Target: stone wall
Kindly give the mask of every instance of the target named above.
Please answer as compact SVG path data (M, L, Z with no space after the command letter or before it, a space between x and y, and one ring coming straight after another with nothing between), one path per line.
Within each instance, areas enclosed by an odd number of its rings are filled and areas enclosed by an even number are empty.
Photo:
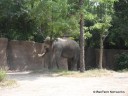
M41 53L42 47L43 49L42 44L33 42L23 41L11 41L9 42L8 43L8 51L7 49L8 53L7 51L8 55L8 63L10 70L24 70L37 69L41 67L46 67L44 63L43 64L44 59L42 57L38 57L38 54Z
M38 54L40 54L44 52L44 51L43 47L44 48L42 43L31 42L27 41L23 41L11 40L13 41L9 41L8 44L7 51L8 55L7 59L9 68L11 70L18 70L22 71L26 70L30 70L45 69L43 68L48 69L48 67L50 63L50 58L51 56L50 55L52 54L48 53L43 57L39 57ZM64 63L67 61L63 58L62 57L60 68L62 69L66 69L67 71L67 66L66 64L68 63Z
M43 53L44 49L43 50L43 45L42 43L38 43L26 41L19 41L15 40L9 41L5 38L0 38L0 68L6 69L23 71L26 70L31 70L44 69L42 68L48 69L50 62L50 58L51 54L49 53L48 53L43 57L38 57L38 53L39 54ZM123 52L128 52L127 50L124 50L106 49L104 50L103 61L103 68L112 69L114 69L116 65L115 64L115 59L117 55ZM93 68L97 68L99 60L99 49L90 48L86 48L85 53L85 65L86 69ZM59 67L62 69L68 70L67 59L65 58L61 58L61 63ZM56 67L55 64L54 67Z
M8 42L8 39L4 38L0 38L0 70L1 68L7 70L8 69L7 60L7 55L6 50Z
M96 58L95 49L93 48L86 48L85 51L85 65L86 69L94 68L98 67L96 65Z
M103 68L112 69L114 70L116 66L116 62L115 62L118 55L124 52L128 53L128 50L124 50L114 49L104 49L103 56ZM96 66L98 66L99 60L99 49L97 49L95 50L96 58Z

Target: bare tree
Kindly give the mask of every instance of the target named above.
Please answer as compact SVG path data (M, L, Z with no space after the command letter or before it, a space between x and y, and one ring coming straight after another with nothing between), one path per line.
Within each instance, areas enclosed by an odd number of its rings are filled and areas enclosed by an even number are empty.
M80 72L84 72L85 70L85 61L84 56L85 58L84 53L84 27L83 29L84 25L84 14L82 10L84 2L84 0L79 0L80 12Z

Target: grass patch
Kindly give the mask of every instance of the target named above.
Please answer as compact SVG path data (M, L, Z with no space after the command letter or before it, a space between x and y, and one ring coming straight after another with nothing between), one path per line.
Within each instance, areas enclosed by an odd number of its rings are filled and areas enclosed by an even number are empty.
M9 87L11 87L17 84L15 80L4 80L0 82L0 88Z
M6 79L7 75L6 76L6 71L5 71L1 69L0 70L0 82L1 82Z
M128 68L125 69L116 71L122 73L127 73L128 72Z
M88 70L83 73L81 73L78 71L63 71L59 73L61 76L65 76L76 77L95 77L108 76L112 74L110 73L114 72L109 70L103 69L91 69L93 70Z
M93 70L88 70L83 73L82 76L87 77L97 77L106 76L110 75L113 71L108 70L104 69L91 69Z
M82 73L78 71L71 71L63 70L53 69L51 70L40 70L34 71L31 73L36 73L47 74L47 76L60 76L75 77L98 77L111 75L112 72L115 72L113 71L108 70L104 69L96 69L88 70L83 73Z
M7 77L6 71L5 71L1 69L0 70L0 88L6 87L10 87L14 85L16 85L16 81L14 80L8 80Z

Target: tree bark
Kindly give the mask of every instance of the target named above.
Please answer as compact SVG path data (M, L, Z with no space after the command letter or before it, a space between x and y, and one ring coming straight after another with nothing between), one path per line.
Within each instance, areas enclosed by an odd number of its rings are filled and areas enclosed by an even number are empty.
M104 68L102 67L103 63L102 65L103 61L103 42L102 35L100 35L100 45L99 58L99 67L98 65L99 69L100 69Z
M85 65L84 52L84 28L83 30L84 24L84 16L82 11L80 14L80 72L84 72L85 70ZM83 1L83 0L79 0L80 8L80 12L81 10L84 2Z

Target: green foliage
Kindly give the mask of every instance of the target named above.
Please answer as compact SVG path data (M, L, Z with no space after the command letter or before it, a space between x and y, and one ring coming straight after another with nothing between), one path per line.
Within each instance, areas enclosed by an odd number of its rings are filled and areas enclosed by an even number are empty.
M116 59L116 70L119 70L128 69L128 54L126 53L122 53L118 55Z
M78 38L79 34L79 26L78 1L80 0L63 0L63 3L62 0L17 0L0 0L0 37L5 37L12 40L12 39L23 40L32 40L40 42L43 39L47 36L55 37L67 35L71 36L76 37Z
M106 34L106 31L107 33L110 26L111 26L110 21L111 23L111 17L113 13L112 10L113 6L113 2L112 4L113 1L109 2L111 1L108 0L107 1L105 0L99 0L95 3L97 3L97 5L95 5L97 9L96 12L97 10L96 16L97 14L96 18L96 22L94 26L92 27L95 29L99 30L100 34L104 34L102 35Z
M92 34L92 38L90 38L87 40L87 44L90 44L86 46L95 47L100 47L98 46L99 44L99 39L101 35L104 38L108 35L109 31L110 26L111 28L111 23L112 17L114 13L113 9L113 5L115 0L87 0L86 2L86 6L85 21L85 32L90 32L88 33Z
M112 27L110 29L111 34L110 35L108 41L109 45L113 46L114 48L125 49L123 48L128 48L128 37L127 39L128 33L128 26L127 28L128 24L128 6L127 8L128 4L128 0L120 0L117 2L115 2L114 7L115 14L112 19Z
M127 47L128 45L128 26L128 0L120 0L116 2L118 0L84 0L84 5L81 9L80 11L79 6L79 0L26 0L0 0L0 37L5 37L10 39L25 40L33 40L38 42L42 42L45 37L49 35L49 36L53 37L66 36L68 35L74 38L78 38L80 36L79 31L79 16L80 12L84 12L84 20L85 20L84 24L86 28L84 33L88 35L84 37L89 39L87 40L90 41L90 45L93 46L98 45L99 36L101 33L106 35L106 34L110 33L109 36L109 40L108 38L109 45L116 46L120 46L120 48L125 48L119 45L123 44L123 45ZM92 37L91 39L90 36L88 33L92 34ZM113 5L114 2L114 6Z
M6 75L7 76L5 71L1 69L0 70L0 82L1 82L6 79Z
M79 27L78 21L77 17L78 19L76 12L75 13L73 12L74 13L70 12L74 10L70 10L76 5L69 4L71 3L67 1L69 0L63 0L63 2L60 0L41 0L43 1L39 1L37 5L34 8L32 12L32 15L36 20L43 30L41 30L41 34L42 32L45 37L48 35L55 38L56 37L60 36L69 35L76 36L74 35L80 31L78 31Z
M84 38L87 39L92 37L92 34L88 33L90 32L85 32L84 34Z
M10 39L27 40L33 40L34 38L34 32L36 28L35 25L36 25L34 20L30 18L30 8L29 6L30 4L28 0L0 0L0 7L1 5L0 10L0 34L1 32L0 36L3 37L5 37Z
M93 27L93 29L99 30L97 31L101 33L99 34L106 34L108 31L108 29L111 25L109 23L103 22L105 23L96 23Z

